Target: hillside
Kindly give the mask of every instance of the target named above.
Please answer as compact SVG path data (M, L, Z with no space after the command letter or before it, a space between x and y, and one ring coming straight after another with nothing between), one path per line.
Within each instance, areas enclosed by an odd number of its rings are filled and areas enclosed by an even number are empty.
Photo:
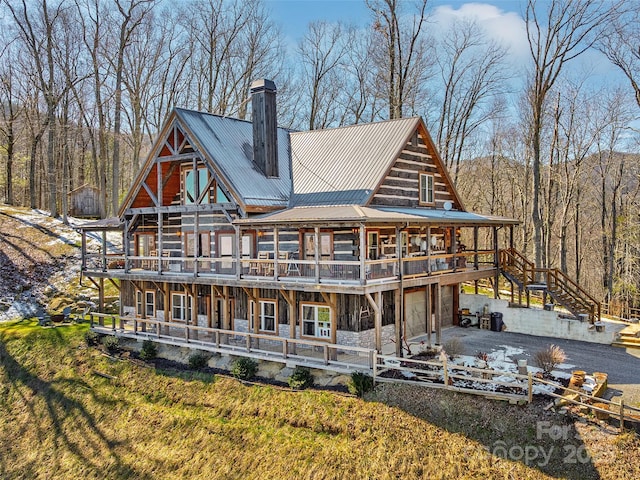
M71 226L63 224L60 219L54 219L39 211L0 205L0 321L15 318L36 316L48 309L56 310L65 305L77 302L88 302L95 293L89 286L79 286L80 270L80 248L81 236L71 227L75 223L81 223L74 219L70 219ZM99 242L90 240L88 248L98 248Z
M272 385L246 384L222 375L192 371L102 355L96 347L87 347L82 339L88 325L69 324L52 328L39 328L35 322L22 321L0 324L0 479L163 479L167 478L212 479L410 479L433 478L456 479L542 479L547 478L596 479L640 478L637 454L640 444L634 434L616 435L614 429L592 423L583 423L542 409L543 404L519 406L462 395L407 386L381 385L367 400L325 391L292 391Z
M460 478L552 478L595 479L640 478L639 441L633 433L618 435L612 426L544 411L545 400L524 407L410 386L380 385L365 401L339 393L313 390L300 392L264 384L246 384L210 371L192 371L166 363L142 362L126 352L116 358L104 354L99 348L85 345L88 324L66 324L51 328L38 327L34 320L23 319L0 323L0 479L98 479L215 478L225 479ZM68 303L89 302L94 290L79 285L80 236L70 227L37 211L0 207L0 292L3 303L2 318L33 315L41 310Z

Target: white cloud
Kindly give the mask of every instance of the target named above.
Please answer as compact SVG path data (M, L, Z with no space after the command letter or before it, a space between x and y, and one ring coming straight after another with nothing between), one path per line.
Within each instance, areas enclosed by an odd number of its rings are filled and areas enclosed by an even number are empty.
M480 26L484 28L488 35L508 47L511 61L516 66L523 67L528 61L529 55L524 18L517 12L507 12L494 5L483 3L466 3L457 8L447 5L437 7L434 11L432 17L440 29L445 30L455 20L466 18L474 18Z

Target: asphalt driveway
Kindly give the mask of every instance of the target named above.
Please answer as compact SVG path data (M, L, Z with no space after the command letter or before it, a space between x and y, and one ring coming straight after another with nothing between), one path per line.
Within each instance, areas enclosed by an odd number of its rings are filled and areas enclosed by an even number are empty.
M514 360L523 358L527 359L529 365L534 365L533 356L536 352L554 344L563 349L566 355L566 361L560 368L570 373L573 370L584 370L588 373L599 372L604 372L608 374L609 397L622 394L626 402L640 406L640 349L627 349L600 344L546 337L542 337L506 332L496 332L474 328L450 327L442 330L442 344L452 338L458 338L464 346L466 355L474 355L479 352L489 353L508 348L511 352L523 351L509 356Z

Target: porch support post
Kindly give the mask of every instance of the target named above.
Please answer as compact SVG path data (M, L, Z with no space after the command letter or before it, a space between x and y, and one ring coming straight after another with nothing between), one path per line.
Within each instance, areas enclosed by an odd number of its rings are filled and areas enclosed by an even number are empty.
M207 328L213 328L213 318L216 317L216 308L217 302L214 293L214 289L212 285L209 285L209 305L207 309Z
M452 265L454 273L456 270L457 272L457 249L458 245L457 240L457 227L453 226L454 227L451 227L452 236L451 234L452 242L452 255L453 253L452 259L453 265Z
M170 294L170 290L169 283L165 283L163 292L164 302L164 322L166 323L170 321L171 317ZM169 327L165 325L165 334L169 334Z
M360 283L365 285L366 281L366 263L365 263L367 256L367 248L365 234L365 228L362 222L359 227L359 242L360 272Z
M98 297L99 311L100 313L104 313L105 300L104 293L104 278L100 278L99 280Z
M280 290L281 295L285 300L288 306L289 312L289 336L292 340L296 338L297 312L296 305L296 292L293 290L288 291L286 290ZM296 354L296 343L289 343L289 349L287 353Z
M427 346L431 349L432 343L433 316L432 310L433 310L433 284L427 284L425 288L426 306L425 304L426 318Z
M315 225L314 230L314 247L315 269L315 282L320 284L320 249L319 242L320 240L319 227Z
M242 258L245 252L241 252L241 248L242 231L239 226L234 226L235 232L235 254L236 280L240 280L242 272Z
M106 230L102 230L102 270L106 272L107 270L107 260L106 251L107 247Z
M439 283L437 283L434 288L435 292L435 305L436 327L436 343L441 344L441 301L441 287Z
M402 314L404 309L402 308L403 298L403 287L401 286L394 291L394 296L395 332L396 356L402 357L402 324L401 326L402 318Z
M123 234L123 246L125 258L124 261L124 269L125 273L128 273L130 269L130 263L129 256L132 255L131 249L129 232L130 224L125 215L124 221Z
M494 279L494 297L495 299L499 298L499 287L498 285L500 272L500 268L498 256L498 228L494 226L493 229L493 243L494 265L495 272Z
M374 326L375 324L375 347L379 354L381 351L381 328L382 320L381 307L380 305L382 301L380 292L376 292L376 300L373 299L370 293L365 293L365 296L374 311L375 319Z
M279 271L280 273L279 266L279 230L277 226L273 228L274 248L274 278L277 280L279 276Z
M428 275L431 275L431 267L432 269L431 256L432 247L431 240L431 226L428 226L427 229L427 271Z
M479 266L478 257L478 227L474 225L473 230L473 240L474 246L473 244L474 256L474 270L478 270ZM478 293L477 288L477 280L476 283L476 294Z
M157 216L158 228L158 239L156 252L157 256L157 270L160 274L162 271L162 261L161 261L163 250L163 214L159 208ZM157 191L158 207L163 206L163 189L162 168L162 164L156 162L157 176Z

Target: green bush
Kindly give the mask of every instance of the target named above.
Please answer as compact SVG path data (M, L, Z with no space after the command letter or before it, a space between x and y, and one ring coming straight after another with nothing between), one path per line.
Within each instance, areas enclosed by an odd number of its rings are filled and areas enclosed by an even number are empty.
M206 367L209 359L205 353L201 352L196 352L190 355L188 359L189 367L194 370L198 370Z
M373 383L373 379L371 376L361 372L352 372L351 379L347 386L350 393L361 397L367 392L371 391L374 385Z
M237 379L246 380L250 379L254 377L257 371L258 367L258 363L252 359L243 357L238 359L233 362L231 370L231 374Z
M288 383L291 388L298 389L305 389L313 386L314 380L309 368L297 366L292 374L288 379Z
M157 355L157 345L152 341L147 339L143 341L142 346L140 353L140 358L144 360L149 360L155 358Z
M110 335L102 337L102 343L103 347L108 351L106 352L113 353L111 354L118 352L119 348L119 340L117 337Z
M99 342L99 334L96 332L92 330L88 330L84 335L85 341L88 346L97 346Z

